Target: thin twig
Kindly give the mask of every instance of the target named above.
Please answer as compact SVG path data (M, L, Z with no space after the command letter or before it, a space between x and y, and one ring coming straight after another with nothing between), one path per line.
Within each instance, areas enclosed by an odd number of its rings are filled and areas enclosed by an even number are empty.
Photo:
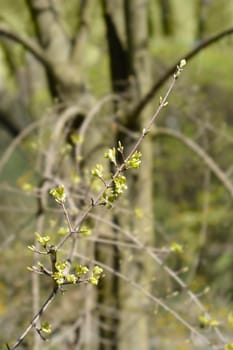
M1 25L0 28L0 36L2 36L15 42L19 44L25 49L31 53L43 66L51 71L52 70L52 66L50 61L43 50L34 42L25 36L21 34L15 32L5 26Z
M119 231L123 234L133 242L140 248L142 249L168 274L182 289L184 291L188 294L189 297L199 309L202 313L206 315L209 319L211 319L211 315L207 311L203 304L201 302L195 294L189 289L187 284L179 277L177 273L167 266L164 262L154 250L147 246L142 243L136 236L132 234L128 231L120 229L122 230ZM221 342L226 343L226 340L222 333L219 329L218 327L214 327L214 330L219 338ZM119 229L118 225L109 222L109 225L115 229Z
M204 162L211 170L224 186L231 196L233 199L233 185L232 183L226 174L217 164L211 156L200 146L191 139L187 137L183 134L177 131L167 128L158 128L153 131L154 136L169 136L173 137L177 139L183 143L188 147L200 158L204 161Z
M142 112L142 111L146 106L152 99L157 92L164 84L174 72L176 68L180 61L178 58L177 62L172 65L162 76L152 87L148 93L147 93L133 110L133 111L129 114L133 116L137 115ZM193 49L181 57L188 61L195 57L200 51L202 51L218 41L225 37L233 34L233 27L232 27L228 29L209 37L209 38L203 40Z
M149 292L140 285L126 276L120 272L115 270L107 265L97 260L92 259L78 253L74 254L76 256L87 261L89 261L100 266L105 270L108 271L113 274L127 282L136 289L140 291L144 295L160 306L166 311L168 312L183 325L193 334L194 334L204 341L203 342L207 345L211 345L210 341L202 334L199 332L183 318L174 310L164 303L161 299L156 297Z
M177 78L174 74L173 78L165 95L162 99L156 111L153 115L147 126L143 129L138 139L125 159L125 161L119 166L114 174L110 180L104 185L102 189L99 193L95 198L91 200L91 204L88 207L78 219L74 231L78 231L79 227L88 216L91 211L99 204L99 202L106 190L106 189L111 187L115 178L125 169L127 163L138 148L149 131L150 131L151 127L157 118L159 114L166 104L168 98L171 92L172 91L177 80ZM56 248L58 251L62 247L67 240L71 237L72 233L73 232L69 232L58 244Z
M149 131L152 125L158 116L163 107L167 104L167 100L174 86L178 76L179 66L177 68L177 75L175 74L164 97L160 102L159 106L146 127L142 130L141 134L135 144L132 148L128 155L122 163L117 169L115 173L112 177L103 187L97 196L91 200L91 203L87 209L82 213L77 222L75 227L73 228L70 221L68 213L65 206L62 206L64 214L66 218L69 230L68 234L60 241L56 247L51 247L50 254L53 272L55 271L56 257L56 253L73 234L74 232L79 230L83 222L94 208L98 205L101 198L107 189L111 187L115 178L121 174L126 168L127 163L138 148ZM27 328L16 343L11 350L15 350L21 343L51 302L55 296L58 290L58 285L54 279L54 287L52 292L48 298L34 317ZM174 311L172 310L159 299L153 296L149 292L145 292L146 295L170 312L183 324L188 328L193 331L192 327L179 315ZM51 139L54 141L54 137L60 135L60 132L66 121L74 115L74 112L71 107L71 113L65 113L56 127ZM53 165L50 164L46 166L45 172L45 176L51 176L51 172ZM57 150L54 149L54 145L52 144L47 161L51 160L51 153L54 157ZM136 285L134 281L131 284L140 290L144 288ZM119 272L118 274L119 278L121 275ZM54 164L54 160L50 163ZM45 184L48 181L44 180Z
M226 173L219 166L216 162L203 148L190 138L178 131L170 128L157 127L152 131L152 136L156 137L159 136L166 136L174 138L181 142L191 150L204 162L223 185L233 199L233 185ZM122 125L118 124L119 129L128 134L131 138L136 140L139 134L135 132L132 132Z
M58 290L54 289L44 303L36 314L33 318L29 325L22 334L13 347L10 348L10 350L14 350L22 343L26 336L29 332L35 325L36 323L44 312L48 307L54 298L57 293L57 291Z

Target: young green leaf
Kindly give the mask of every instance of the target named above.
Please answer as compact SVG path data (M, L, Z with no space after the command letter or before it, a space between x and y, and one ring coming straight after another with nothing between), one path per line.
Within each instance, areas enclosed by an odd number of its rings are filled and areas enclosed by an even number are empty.
M70 274L66 275L66 280L71 283L75 284L77 281L77 277L73 274Z
M76 268L76 272L78 276L80 276L86 274L89 270L90 269L86 266L82 265L77 265Z
M35 232L36 236L36 240L44 247L48 244L49 241L50 243L51 237L47 235L48 236L42 236L37 232Z
M87 237L91 235L91 230L88 226L84 225L82 225L80 230L79 233L81 237Z
M65 195L64 185L61 185L57 187L50 190L49 192L58 203L64 203L66 199L66 193Z
M111 148L104 154L104 158L106 158L110 160L114 165L117 165L116 160L116 150L113 146L113 148Z
M180 254L184 253L183 252L183 246L180 244L176 242L172 242L170 246L170 250L173 252Z
M118 195L122 194L127 188L126 181L126 177L122 175L117 176L119 177L114 178L115 189L115 193Z
M121 145L121 141L118 141L118 145L117 150L119 153L123 154L124 148L122 144Z
M141 163L141 157L142 155L140 151L135 151L133 155L131 157L127 162L126 165L126 169L133 168L139 168L139 167Z
M95 168L91 170L91 174L95 177L97 177L101 179L103 178L103 166L100 164L96 164Z
M45 333L50 334L52 331L51 324L48 322L43 322L41 326L41 331L43 331Z

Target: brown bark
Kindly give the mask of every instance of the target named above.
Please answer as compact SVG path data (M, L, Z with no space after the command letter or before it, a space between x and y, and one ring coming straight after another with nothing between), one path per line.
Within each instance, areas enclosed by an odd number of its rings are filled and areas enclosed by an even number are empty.
M131 94L134 104L141 100L151 85L150 78L150 66L148 50L148 1L134 0L125 1L125 18L127 29L130 73L133 77L133 91ZM130 224L133 231L141 241L149 244L153 244L153 222L152 218L153 214L152 195L152 148L150 136L144 140L141 147L142 157L142 165L136 173L131 175L129 193L129 198L130 206L135 209L140 208L143 213L143 217L139 220L134 218ZM121 294L122 308L121 332L126 335L121 340L120 345L120 349L124 350L134 348L149 349L149 320L142 302L139 304L139 297L138 292L122 284ZM152 277L151 265L147 257L142 254L136 254L131 251L125 252L125 263L128 275L133 276L136 281L146 289L150 289L150 285ZM152 114L151 107L148 105L141 115L133 116L128 121L128 125L133 129L139 131L145 126ZM127 258L130 254L133 256L132 263L127 263ZM127 313L131 310L137 311L133 313L127 318Z
M173 29L174 27L172 15L171 1L169 0L160 0L159 3L161 11L162 28L164 36L171 36L173 33Z
M71 53L72 45L71 41L66 34L60 22L59 16L55 6L52 0L44 0L40 1L36 0L26 0L35 28L40 45L44 51L46 56L50 63L50 69L46 68L49 87L52 96L64 100L72 100L83 93L83 80L81 76L81 70L77 70L77 66L72 61Z
M60 23L58 14L54 5L51 0L26 0L30 11L38 38L41 45L52 62L61 62L66 63L68 59L70 50L70 43Z
M150 65L148 53L148 30L147 26L148 20L148 2L137 0L126 0L118 3L124 16L124 23L126 31L126 47L124 47L119 34L120 30L116 27L115 13L115 9L112 9L108 2L103 2L105 11L104 14L110 58L110 62L112 86L114 92L120 94L125 101L120 108L124 108L124 106L133 106L142 98L147 90L150 86ZM128 182L128 203L132 209L143 208L143 217L140 221L128 216L115 218L119 224L129 229L138 234L138 237L149 244L153 241L152 214L152 151L150 138L146 138L141 148L143 155L143 163L142 168L138 171L127 174ZM117 348L123 350L134 348L148 349L148 345L149 335L148 318L142 305L138 303L139 297L138 292L134 290L129 286L121 282L117 289L115 304L115 308L120 311L120 319L118 325L117 335L118 339ZM129 249L124 249L118 257L118 260L121 256L122 263L115 266L116 269L121 269L122 273L129 275L138 283L146 288L150 288L151 273L147 259L144 255L135 254ZM143 114L131 117L123 121L129 128L139 131L143 128L152 114L149 106ZM132 147L132 141L125 137L120 133L116 133L116 141L121 140L127 153ZM100 349L115 349L115 347L109 347L105 346ZM132 255L132 262L128 263L128 257ZM116 299L121 300L118 306ZM119 85L119 81L125 84Z

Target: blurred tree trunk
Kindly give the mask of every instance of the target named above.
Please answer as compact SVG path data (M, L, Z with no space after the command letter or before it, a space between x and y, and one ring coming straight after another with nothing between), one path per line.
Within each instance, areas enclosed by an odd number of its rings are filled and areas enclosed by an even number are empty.
M148 44L149 37L148 30L148 1L134 0L125 0L124 5L128 52L129 68L129 75L133 81L133 92L131 92L132 99L132 103L135 104L141 99L150 88L151 84L150 55L149 57ZM130 224L132 230L142 242L151 245L154 239L153 224L152 183L152 143L149 135L145 139L141 146L142 158L142 164L137 173L129 175L132 177L129 189L129 204L134 210L140 209L143 216L139 219L134 218ZM131 288L122 284L122 296L121 300L122 306L121 332L124 332L125 336L121 338L121 342L119 348L123 350L136 348L149 349L149 319L143 304L139 305L140 296L138 292ZM126 261L126 269L122 272L127 274L136 280L136 282L148 290L150 287L152 277L151 264L145 256L141 252L134 255L131 264ZM150 119L152 114L151 106L148 105L139 116L133 116L127 122L130 128L140 132ZM134 322L135 316L131 314L132 324L126 314L131 310L138 310L136 322ZM125 252L125 261L127 260L126 255L134 252Z
M103 1L104 14L109 52L112 83L112 90L121 95L123 100L122 105L116 107L116 114L125 115L120 122L129 129L140 132L151 116L151 108L146 108L141 116L132 116L127 119L128 107L134 106L150 88L150 66L148 48L148 2L139 0L114 1L114 7L108 1ZM139 239L148 244L153 243L152 204L152 146L149 136L144 142L141 148L143 156L142 167L135 173L128 174L128 203L132 209L142 209L143 216L139 221L132 216L125 218L119 217L114 219L124 227L137 234ZM132 348L149 349L149 322L143 306L138 303L140 296L130 286L120 282L114 289L115 295L114 301L116 310L120 306L120 320L115 329L117 341L115 345L109 346L102 346L101 349L119 349L124 350ZM115 257L122 260L121 265L117 264L114 268L120 269L123 274L129 276L146 289L150 288L150 282L153 274L145 257L136 255L130 250L125 250L119 256L115 253ZM119 131L116 135L116 141L121 140L127 153L133 145L133 140ZM116 17L120 11L124 20L120 26ZM133 257L132 262L128 261L129 256ZM105 294L105 299L109 299L109 295ZM118 11L115 10L118 3ZM123 34L125 30L125 38Z
M103 16L105 25L108 48L110 60L109 65L112 87L112 91L117 94L122 95L127 89L128 72L126 52L122 42L122 38L120 34L124 32L123 27L119 28L119 22L116 21L122 17L122 2L118 0L113 3L103 0L102 1ZM99 348L101 350L115 350L120 349L118 340L119 334L120 306L119 283L118 277L113 275L109 278L105 278L102 282L98 295L99 295L98 299L100 307L99 316L99 335L100 339ZM97 244L97 249L96 251L98 260L102 261L116 271L119 271L120 267L120 252L117 246L109 246L107 250ZM117 241L119 232L117 232L108 228L108 235L112 235L113 239ZM110 212L109 215L109 219L116 224L119 224L118 217ZM118 104L113 104L113 113L117 113L118 109ZM117 135L113 135L113 144L115 136ZM112 15L114 11L115 16Z
M34 0L26 0L36 32L38 40L46 55L50 63L49 69L46 69L48 83L51 95L55 98L59 98L61 100L72 100L73 98L77 99L77 96L83 95L84 86L83 77L81 73L81 69L77 70L76 62L77 58L76 56L72 56L72 44L70 38L66 34L59 18L59 14L53 1L49 0L44 0L40 1ZM78 47L79 43L77 42L75 46L75 50L78 51Z
M206 32L206 28L208 19L208 10L210 3L210 1L208 0L199 0L197 6L197 40L202 40L204 37Z
M68 105L73 103L88 112L92 106L93 100L85 88L85 79L82 67L82 61L84 58L81 54L84 44L84 40L80 36L86 35L85 28L77 33L73 44L65 32L60 18L54 2L50 0L44 0L40 1L34 0L26 0L28 6L39 44L43 50L50 63L48 68L45 67L48 85L48 89L52 97L63 103L60 112ZM77 334L72 345L74 349L78 348L88 350L97 349L98 345L96 335L94 318L95 296L97 292L88 285L82 310L83 321L77 331L74 330ZM85 117L85 115L78 112L69 126L63 125L68 129L64 132L67 136L63 138L69 142L70 135L78 131ZM80 11L79 15L86 17L81 19L87 21L87 12L89 3L86 1L83 7L83 2L80 3ZM37 334L35 334L33 350L38 350L40 342ZM94 252L84 246L83 250L90 259L94 257ZM75 154L72 153L70 161L72 165L69 162L68 168L75 168L74 164L76 164ZM39 289L38 275L34 275L36 276L33 280L33 290ZM38 298L34 303L34 313L38 306L39 301ZM81 316L77 311L77 319ZM75 324L78 320L73 320Z
M164 35L167 36L172 36L174 32L174 26L172 12L171 1L169 0L160 0L159 3L160 8L161 12L162 30Z

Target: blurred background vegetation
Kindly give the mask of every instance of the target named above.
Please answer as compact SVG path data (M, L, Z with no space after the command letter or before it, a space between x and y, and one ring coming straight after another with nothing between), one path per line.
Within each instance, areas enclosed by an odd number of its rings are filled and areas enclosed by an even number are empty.
M52 233L55 241L63 216L47 197L45 206L41 209L40 190L49 177L49 186L61 179L75 196L88 196L89 172L93 164L102 162L104 151L121 139L128 150L133 142L129 132L138 132L157 108L159 99L167 89L167 81L157 90L140 114L134 114L135 108L155 83L180 59L211 36L233 26L233 2L226 0L108 0L104 1L72 0L0 0L1 15L0 20L0 185L1 189L0 220L1 261L0 268L0 343L12 342L21 334L49 289L49 280L37 281L25 268L32 264L32 255L25 247L33 243L35 230ZM130 174L129 195L124 197L111 215L104 210L100 215L137 235L142 242L159 249L169 247L174 241L183 246L184 254L165 257L164 262L179 275L220 323L228 336L232 330L227 321L233 305L233 227L232 204L233 194L225 182L233 183L233 101L233 36L227 35L200 52L188 63L154 129L142 149L143 158L141 174ZM96 292L85 287L73 288L57 300L46 315L54 330L50 342L44 343L37 334L26 339L22 347L26 349L112 349L171 349L208 349L194 341L188 331L168 314L153 305L129 287L125 288L126 281L121 284L106 272L106 279ZM186 317L195 329L199 329L198 319L200 312L189 302L181 289L166 273L133 250L120 251L106 244L103 250L97 242L99 237L121 241L110 228L89 218L95 234L93 242L81 243L78 252L106 263L115 271L120 271L143 286L148 285L151 291ZM79 142L72 142L72 135L77 135L88 115L107 95L110 99L96 110L95 117L81 142L83 149L79 159L74 157L74 149ZM190 139L220 168L226 181L219 178L203 157L186 145ZM59 122L73 106L72 118L63 124L63 132L54 141L53 134ZM83 198L77 201L77 207L85 205ZM39 56L33 52L33 45L40 49ZM50 152L53 142L57 153ZM41 296L35 296L35 289L39 289ZM37 224L43 214L43 224ZM113 94L119 98L114 103Z

